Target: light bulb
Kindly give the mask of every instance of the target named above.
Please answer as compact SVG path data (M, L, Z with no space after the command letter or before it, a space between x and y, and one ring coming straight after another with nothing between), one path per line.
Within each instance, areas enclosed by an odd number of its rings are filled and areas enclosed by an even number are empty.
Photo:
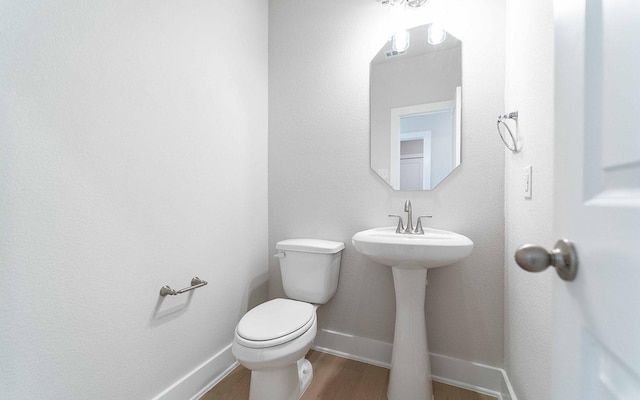
M409 47L410 43L410 35L409 31L405 30L400 30L395 33L392 38L392 49L398 53L402 53L406 51Z
M447 34L445 30L441 28L437 23L431 23L428 28L428 42L433 45L441 44L446 38Z

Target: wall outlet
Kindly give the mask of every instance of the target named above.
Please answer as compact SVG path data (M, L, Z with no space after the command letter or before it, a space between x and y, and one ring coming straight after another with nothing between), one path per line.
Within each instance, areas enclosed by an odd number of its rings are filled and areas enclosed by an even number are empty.
M532 166L530 165L524 168L524 198L527 199L531 199L532 197Z

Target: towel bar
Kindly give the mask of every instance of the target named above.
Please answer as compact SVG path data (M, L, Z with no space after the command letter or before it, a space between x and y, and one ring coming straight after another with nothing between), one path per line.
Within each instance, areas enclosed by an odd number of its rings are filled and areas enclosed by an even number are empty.
M175 295L181 294L190 291L208 284L208 282L201 279L197 277L193 277L191 281L191 286L181 289L177 290L173 289L168 285L163 286L160 290L160 296Z

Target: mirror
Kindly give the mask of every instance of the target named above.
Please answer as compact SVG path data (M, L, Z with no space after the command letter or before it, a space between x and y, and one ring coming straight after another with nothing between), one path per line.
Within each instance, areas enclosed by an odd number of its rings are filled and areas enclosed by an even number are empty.
M402 52L393 50L391 40L384 45L370 63L370 144L371 168L395 190L432 190L460 164L461 140L462 43L448 32L443 42L434 45L429 42L430 29L434 26L430 24L409 29L409 48Z

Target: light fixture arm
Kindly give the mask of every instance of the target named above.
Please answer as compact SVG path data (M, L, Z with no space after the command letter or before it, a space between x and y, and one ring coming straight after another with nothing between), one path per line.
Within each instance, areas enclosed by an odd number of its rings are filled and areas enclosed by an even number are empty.
M390 4L391 5L402 4L406 2L406 3L409 7L416 8L422 7L424 5L429 1L427 0L378 0L384 5Z

